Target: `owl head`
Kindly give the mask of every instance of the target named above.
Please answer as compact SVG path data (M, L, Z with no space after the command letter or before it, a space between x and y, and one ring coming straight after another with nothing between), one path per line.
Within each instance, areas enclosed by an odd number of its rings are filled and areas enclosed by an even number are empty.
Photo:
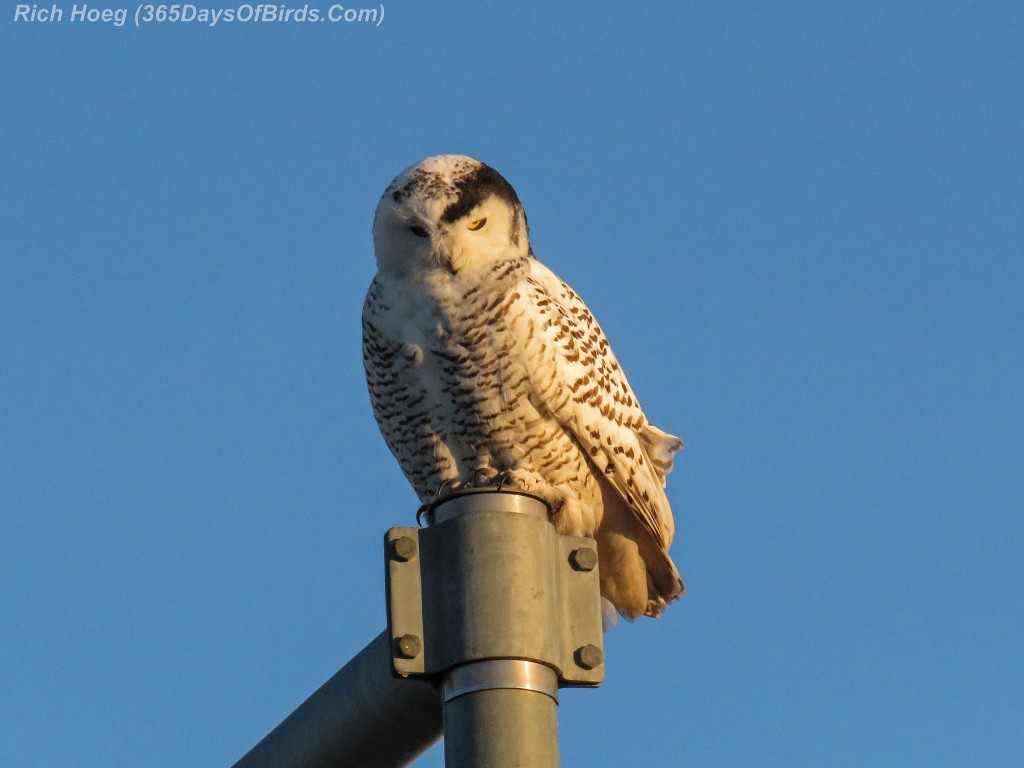
M378 269L398 276L437 271L468 277L500 261L529 254L530 248L526 216L515 190L496 170L472 158L458 155L443 155L424 159L400 173L386 189L377 206L373 228L373 237Z

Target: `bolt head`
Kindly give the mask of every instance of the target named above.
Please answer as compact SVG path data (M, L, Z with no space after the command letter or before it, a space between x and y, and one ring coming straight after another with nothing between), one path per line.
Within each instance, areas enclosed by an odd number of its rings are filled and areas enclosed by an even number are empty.
M403 536L390 541L390 549L391 557L395 560L405 562L410 560L417 555L417 544L413 539L407 536Z
M574 655L574 659L577 665L583 669L588 670L592 670L599 666L603 663L603 654L602 649L592 644L588 644L576 649Z
M590 547L581 547L572 551L570 555L570 561L575 570L587 572L592 571L598 566L598 556L596 550Z
M407 634L394 639L394 645L395 651L400 658L411 659L417 657L420 653L422 649L422 643L417 635Z

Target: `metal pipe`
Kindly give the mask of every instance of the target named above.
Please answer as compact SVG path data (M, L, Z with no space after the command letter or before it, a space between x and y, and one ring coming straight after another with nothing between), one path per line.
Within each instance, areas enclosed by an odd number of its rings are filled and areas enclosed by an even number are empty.
M493 659L463 665L452 669L445 675L442 690L443 700L447 703L458 697L482 690L501 688L534 691L546 694L558 704L558 678L553 669L537 662L520 659Z
M553 699L540 692L514 689L496 688L477 692L457 698L445 704L445 768L559 768L556 704Z
M424 544L423 579L425 651L443 669L443 684L446 768L558 768L557 709L559 676L554 667L562 663L562 607L557 564L562 560L559 539L548 519L548 509L542 501L525 495L481 492L462 495L439 503L428 516L432 526L420 534Z
M392 671L391 644L388 631L380 634L234 765L234 768L394 768L407 765L437 741L442 735L441 701L437 689L428 681L397 678Z
M396 768L407 765L442 736L442 708L447 768L559 768L556 709L559 685L596 686L604 678L596 549L593 539L557 535L543 501L519 492L465 492L441 501L428 511L429 528L391 528L385 539L389 626L239 761L233 768Z
M533 768L557 768L559 764L556 707L558 699L558 676L551 668L533 661L500 659L480 661L454 668L445 675L443 686L445 734L445 768L516 768L522 766Z

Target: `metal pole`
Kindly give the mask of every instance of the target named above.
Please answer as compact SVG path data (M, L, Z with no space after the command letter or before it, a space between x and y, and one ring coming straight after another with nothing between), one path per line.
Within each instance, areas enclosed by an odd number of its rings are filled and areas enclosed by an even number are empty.
M597 551L594 539L557 535L544 502L525 494L482 489L449 496L428 511L429 528L392 528L386 535L388 630L377 637L239 761L233 768L396 768L407 765L441 737L443 712L447 768L557 768L559 764L556 709L559 686L598 686L603 678Z
M556 706L558 678L552 669L535 662L523 661L482 661L456 668L446 675L444 683L445 768L509 768L525 766L532 768L558 768L559 761Z
M391 642L386 630L380 634L233 766L237 768L396 768L407 765L442 736L440 697L434 685L429 682L395 677L391 665Z
M456 498L435 508L430 520L436 532L444 531L445 550L433 560L434 571L424 578L427 584L445 585L440 602L427 616L443 623L436 635L455 632L460 638L460 664L446 671L443 683L446 768L559 768L557 725L558 674L542 663L551 653L554 638L558 637L557 590L551 579L552 548L556 541L545 504L529 496L479 493ZM498 659L467 660L476 648L494 643L533 656L534 660Z
M559 685L598 685L603 676L596 546L591 538L559 536L550 521L546 503L526 494L480 489L446 497L428 513L428 529L391 529L388 534L389 627L394 638L393 663L398 674L436 676L442 678L446 768L559 768L556 709Z

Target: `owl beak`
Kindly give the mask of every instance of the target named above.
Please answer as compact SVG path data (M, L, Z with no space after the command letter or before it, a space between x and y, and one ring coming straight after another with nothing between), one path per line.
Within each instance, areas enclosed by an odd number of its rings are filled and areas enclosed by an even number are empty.
M457 275L456 255L452 250L451 246L442 235L434 239L433 257L437 266L443 269L453 275Z
M441 266L448 271L451 275L457 275L457 269L455 265L451 259L446 257L442 257L440 261L441 261Z

